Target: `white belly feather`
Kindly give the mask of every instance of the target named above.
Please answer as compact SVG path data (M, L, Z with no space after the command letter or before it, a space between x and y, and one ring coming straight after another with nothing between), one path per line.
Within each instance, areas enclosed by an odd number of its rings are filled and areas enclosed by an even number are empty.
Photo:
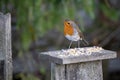
M81 39L77 31L74 29L74 34L72 35L68 35L68 33L65 37L69 40L73 41L77 41Z

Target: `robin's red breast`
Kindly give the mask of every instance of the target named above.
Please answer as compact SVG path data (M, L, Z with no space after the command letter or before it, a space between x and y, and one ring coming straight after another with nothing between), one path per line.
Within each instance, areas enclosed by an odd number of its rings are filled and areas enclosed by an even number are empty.
M78 26L74 21L70 20L67 20L67 18L64 22L64 34L67 39L71 41L70 46L69 44L69 49L73 41L78 41L78 48L79 46L79 41L81 40L85 42L83 43L88 45L88 42L85 40L83 35Z

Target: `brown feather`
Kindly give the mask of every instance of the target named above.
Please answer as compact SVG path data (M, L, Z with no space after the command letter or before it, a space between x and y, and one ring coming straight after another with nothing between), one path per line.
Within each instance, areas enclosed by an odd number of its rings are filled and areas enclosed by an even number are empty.
M75 23L73 24L77 26L74 26L78 32L80 37L80 39L81 37L85 45L89 45L89 44L85 39L83 34L80 29L79 30L78 24L73 21Z

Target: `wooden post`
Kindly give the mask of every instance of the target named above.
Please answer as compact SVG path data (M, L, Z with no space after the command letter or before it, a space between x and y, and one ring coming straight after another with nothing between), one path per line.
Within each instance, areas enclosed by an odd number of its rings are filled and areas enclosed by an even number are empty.
M40 54L40 57L44 57L51 61L51 80L103 80L102 65L102 60L106 59L115 58L117 56L116 53L117 52L101 49L103 48L97 47L87 47L85 48L79 48L64 50L57 51L43 52Z
M11 15L9 14L3 15L1 12L0 14L0 63L3 65L0 65L0 71L2 68L2 71L0 73L0 80L12 80L12 60L11 45Z

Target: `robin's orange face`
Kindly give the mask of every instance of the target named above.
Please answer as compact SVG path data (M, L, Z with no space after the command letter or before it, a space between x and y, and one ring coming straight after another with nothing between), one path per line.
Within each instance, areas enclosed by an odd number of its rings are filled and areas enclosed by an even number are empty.
M70 35L73 35L74 31L74 30L70 22L65 20L64 23L64 35L68 35L66 34Z

